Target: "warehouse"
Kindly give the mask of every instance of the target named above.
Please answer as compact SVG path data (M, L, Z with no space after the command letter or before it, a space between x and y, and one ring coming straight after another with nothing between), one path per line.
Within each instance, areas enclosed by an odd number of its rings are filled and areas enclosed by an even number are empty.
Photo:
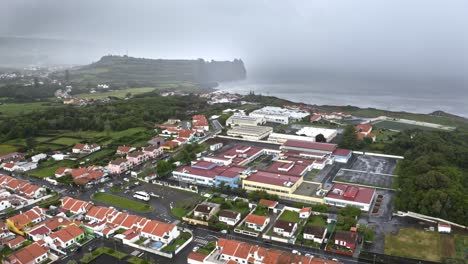
M226 121L226 125L231 127L236 126L253 126L262 125L266 123L266 122L265 118L261 117L257 117L242 115L231 115Z
M321 135L325 138L326 142L329 142L334 139L337 135L337 130L335 129L331 129L312 127L304 127L295 133L300 136L310 137L316 139L320 135ZM321 141L319 140L314 140L317 141Z
M241 137L245 139L254 140L259 140L263 139L267 137L272 133L273 129L273 128L265 126L235 126L230 130L226 133L230 136L237 137Z

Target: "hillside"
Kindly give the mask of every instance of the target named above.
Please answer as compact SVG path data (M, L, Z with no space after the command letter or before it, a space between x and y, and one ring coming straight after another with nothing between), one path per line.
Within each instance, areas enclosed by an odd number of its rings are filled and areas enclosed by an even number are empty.
M105 56L95 63L70 70L70 79L72 83L85 84L90 84L94 85L104 83L119 87L136 87L153 86L157 84L166 83L189 82L201 84L209 84L217 82L238 80L245 79L246 75L246 71L242 60L226 61L215 61L207 62L202 59L194 60L176 60L154 59L136 58L124 56ZM58 74L63 76L63 72Z

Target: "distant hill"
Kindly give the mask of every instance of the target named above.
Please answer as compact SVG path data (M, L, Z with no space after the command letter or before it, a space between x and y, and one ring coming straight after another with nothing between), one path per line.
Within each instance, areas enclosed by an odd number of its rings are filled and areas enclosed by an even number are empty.
M227 81L241 80L246 78L246 70L243 61L236 59L233 61L206 61L202 59L194 60L178 60L156 59L134 58L133 57L109 55L103 57L98 61L91 64L70 70L70 81L73 83L85 84L92 86L102 83L110 84L119 87L139 87L150 86L163 83L190 82L201 84L206 84ZM63 72L59 74L63 77Z

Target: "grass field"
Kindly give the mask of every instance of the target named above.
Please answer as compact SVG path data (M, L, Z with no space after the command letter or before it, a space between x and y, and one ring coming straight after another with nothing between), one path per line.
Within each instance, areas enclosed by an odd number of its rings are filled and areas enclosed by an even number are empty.
M93 262L93 260L97 258L103 254L106 254L111 256L120 260L128 256L128 254L106 247L101 247L91 252L93 253L85 254L84 257L79 261L82 263L89 263Z
M410 228L401 229L398 235L389 235L385 236L385 244L384 253L386 254L432 261L441 261L442 257L442 246L440 234L436 232L432 232Z
M0 147L0 155L4 155L9 153L14 152L18 150L18 147L11 145L1 144Z
M0 110L1 116L13 116L22 115L34 112L41 111L50 107L57 106L61 105L60 104L52 102L33 102L29 103L7 103L0 105Z
M40 142L45 142L53 138L51 137L37 137L36 136L35 141Z
M92 199L97 201L117 207L134 211L144 213L150 212L155 209L154 208L147 204L129 199L114 195L105 193L96 193L92 195Z
M453 256L457 259L462 259L460 260L466 259L466 256L468 256L468 236L456 235L454 235L455 252L455 256Z
M299 218L299 213L293 211L285 210L284 210L279 219L280 220L292 222L294 222L298 223L300 219Z
M468 236L440 234L436 232L425 231L423 230L411 228L404 228L406 229L401 229L398 235L391 235L385 236L385 254L411 258L422 259L432 261L442 261L449 258L463 260L468 253Z
M79 143L80 140L76 138L64 137L59 137L49 142L52 143L57 144L64 145L68 146L73 145L77 143Z
M100 132L96 131L92 131L70 132L66 132L62 134L62 136L67 137L76 137L81 138L86 141L92 142L96 139L102 138L105 137L109 137L113 140L115 140L126 136L130 136L143 131L147 131L148 130L142 127L134 127L136 128L131 128L126 130L118 131L112 131L106 132L107 131Z
M375 123L374 126L378 128L382 128L387 129L400 131L412 129L431 130L439 130L435 128L434 128L416 125L404 123L397 122L391 121L380 121L382 122Z
M87 99L101 99L109 97L125 98L128 93L130 93L134 95L151 92L151 91L155 90L155 88L149 87L144 87L142 88L131 88L120 90L108 92L101 93L87 94L79 94L75 97Z
M308 222L307 225L314 226L321 226L325 227L327 224L326 219L323 218L325 217L319 216L311 216L311 217Z
M50 161L46 161L45 165L48 167L44 167L28 172L28 175L35 177L41 178L50 177L54 175L56 170L60 167L70 167L74 166L77 162L70 160L62 160L64 161L59 161L55 163L53 163Z

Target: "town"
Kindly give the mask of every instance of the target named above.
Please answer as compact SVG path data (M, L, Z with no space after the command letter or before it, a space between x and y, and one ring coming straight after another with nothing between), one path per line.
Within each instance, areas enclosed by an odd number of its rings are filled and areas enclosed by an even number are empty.
M450 221L411 212L395 211L393 204L396 192L397 166L406 157L342 147L342 142L351 135L356 144L372 144L383 141L403 127L424 127L449 131L455 128L426 122L386 117L366 118L342 112L323 112L306 105L265 106L242 101L237 108L226 108L213 115L195 113L189 121L170 117L166 122L154 124L152 131L142 131L144 140L135 145L120 139L125 144L117 145L100 140L90 141L72 135L38 139L42 141L68 145L66 150L30 154L11 152L1 156L0 194L1 230L3 263L99 263L125 259L129 263L270 263L372 263L390 257L384 254L384 237L411 231L410 235L429 233L433 236L465 233L467 227ZM214 92L201 95L215 105L243 100L242 96ZM390 260L394 263L414 263L399 255Z

